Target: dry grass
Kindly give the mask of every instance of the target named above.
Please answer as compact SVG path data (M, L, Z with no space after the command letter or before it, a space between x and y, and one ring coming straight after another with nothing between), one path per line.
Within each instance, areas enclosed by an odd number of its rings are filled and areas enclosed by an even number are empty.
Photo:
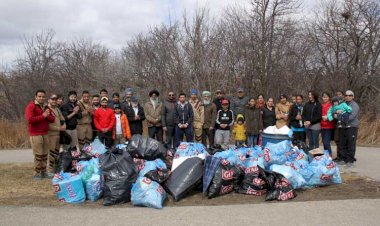
M12 122L4 119L0 119L0 149L5 149L24 148L28 148L30 147L29 138L27 130L27 125L25 121Z
M27 125L25 121L12 122L4 119L0 119L0 149L30 148L29 139L27 129ZM380 115L366 114L361 116L359 129L358 136L358 144L365 145L380 145ZM145 122L144 125L144 135L147 136L147 127Z

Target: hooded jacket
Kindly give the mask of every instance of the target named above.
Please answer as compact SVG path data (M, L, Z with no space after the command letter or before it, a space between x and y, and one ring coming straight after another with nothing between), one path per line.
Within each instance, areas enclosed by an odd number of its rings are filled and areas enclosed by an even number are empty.
M245 123L248 136L249 135L258 135L260 130L263 130L263 122L261 112L262 111L258 108L247 105L245 108Z
M236 123L234 126L233 131L232 131L235 137L235 140L238 141L246 141L247 137L246 136L246 127L245 123L241 124ZM239 114L236 118L237 121L240 117L241 118L244 120L244 116L241 114Z

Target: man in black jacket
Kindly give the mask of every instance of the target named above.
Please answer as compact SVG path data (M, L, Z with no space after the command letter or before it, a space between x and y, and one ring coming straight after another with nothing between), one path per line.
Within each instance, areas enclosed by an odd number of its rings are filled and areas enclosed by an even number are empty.
M77 130L78 119L82 119L82 114L80 110L80 108L77 104L77 95L76 91L70 91L68 94L68 99L67 103L66 103L61 106L61 110L63 117L64 115L66 126L66 132L71 136L72 140L70 144L70 147L75 147L79 150L79 145L78 141Z
M321 127L320 123L322 119L322 106L320 102L318 100L318 96L315 92L311 91L309 91L309 102L306 103L303 109L302 116L302 117L304 124L305 130L308 140L310 149L314 149L319 147L319 135Z
M174 135L175 126L174 121L174 114L176 103L176 97L174 92L169 90L167 98L163 103L161 115L161 120L163 128L163 130L165 133L165 144L166 148L172 148Z
M176 103L174 111L175 134L175 147L178 147L183 138L183 135L187 136L186 137L186 141L189 142L193 142L193 140L194 134L192 125L193 123L193 111L192 107L186 100L186 94L184 93L180 93L179 96L179 101Z
M293 132L293 138L297 140L305 142L306 141L306 137L305 130L302 119L303 105L303 96L301 95L296 95L296 101L292 106L290 110L289 117L289 122L291 129Z
M126 114L129 124L131 132L131 135L138 134L142 134L143 132L143 127L142 123L145 119L145 115L143 107L142 108L138 102L138 98L134 96L131 99L131 105L125 105L126 108L124 113Z

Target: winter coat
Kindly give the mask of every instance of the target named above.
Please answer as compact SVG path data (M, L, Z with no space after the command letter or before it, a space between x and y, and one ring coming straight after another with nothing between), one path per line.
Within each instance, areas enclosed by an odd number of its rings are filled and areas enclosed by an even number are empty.
M42 106L35 101L30 101L25 110L25 115L28 125L28 131L30 136L33 136L44 135L48 134L49 127L49 123L53 123L55 121L55 117L54 116L51 109L47 106ZM46 109L50 109L51 111L49 115L45 118L43 114Z
M289 125L294 128L304 128L302 120L303 105L293 104L292 105L289 114ZM300 120L296 119L297 114L298 115L301 115L301 119Z
M174 125L174 114L176 102L176 100L170 101L172 100L166 99L168 100L165 100L162 106L161 117L162 126L164 127L169 126L173 127Z
M122 134L125 139L128 140L131 138L131 132L128 120L126 114L121 113L120 120L121 122ZM112 137L115 141L116 135L116 115L115 118L115 125L113 129Z
M352 108L348 105L347 104L348 103L344 102L340 103L339 105L335 106L330 103L331 108L328 109L327 112L328 110L327 114L323 114L323 115L327 115L329 121L333 121L334 120L333 115L333 114L337 112L335 111L342 110L344 114L345 113L350 113L352 112Z
M359 105L354 101L350 101L352 102L346 102L348 106L350 106L352 110L351 114L349 115L348 122L348 126L353 127L358 127L359 123L359 118L358 120L360 110Z
M244 123L242 124L235 124L233 128L233 131L232 131L235 137L235 141L246 141L247 137L246 136L246 127Z
M306 121L310 121L312 126L313 125L320 123L322 119L322 106L320 102L312 102L308 101L304 106L302 116L304 122Z
M279 128L280 128L288 124L288 120L284 120L282 117L289 114L290 109L291 105L289 102L287 102L284 104L280 102L276 104L275 113L276 111L276 127Z
M245 108L245 123L248 136L249 135L258 135L260 130L263 130L263 123L261 111L259 108L247 106Z
M91 124L92 122L92 117L88 110L90 106L90 103L86 104L82 101L84 100L80 100L79 102L78 100L78 106L80 107L80 111L82 115L82 118L78 120L78 125L82 125Z
M194 101L190 100L189 102L191 105L193 109L193 114L194 118L193 121L193 127L197 129L201 129L203 127L204 121L204 107L200 100L196 100Z
M192 106L186 101L183 108L178 101L177 104L176 102L174 113L174 121L175 125L180 124L185 124L192 125L194 117L193 113Z
M203 105L204 107L204 122L203 127L204 129L208 129L215 126L216 117L217 113L216 105L213 103L211 103L207 105Z
M127 106L125 115L126 114L129 124L131 132L132 135L137 134L142 134L143 132L143 125L142 123L145 119L145 115L143 107L142 108L139 104L138 106L138 116L141 118L138 120L135 119L135 112L132 106Z
M244 96L246 97L239 98L239 97L232 99L230 106L230 108L236 116L239 114L240 114L244 115L244 111L247 104L248 104L249 98L250 97Z
M108 131L112 131L114 126L115 126L116 121L115 117L114 112L111 108L108 107L104 109L104 108L101 107L96 110L94 114L94 122L96 129L100 132L102 132L103 129L107 129Z
M154 108L152 103L153 102L149 101L144 105L144 110L146 121L147 119L147 126L150 127L156 126L157 127L161 127L162 125L161 113L162 111L162 104L159 100L157 103L156 108ZM158 118L158 122L157 123L153 120Z
M76 103L67 102L61 106L61 111L65 119L66 125L66 129L68 130L72 130L76 129L77 123L78 125L78 120L82 118L82 114L81 111L80 111L71 118L69 120L68 115L72 114L76 105Z
M64 123L65 120L59 108L57 107L54 108L50 107L51 110L55 118L54 122L49 124L49 129L48 134L51 135L59 135L60 133L61 125L62 127L61 120Z

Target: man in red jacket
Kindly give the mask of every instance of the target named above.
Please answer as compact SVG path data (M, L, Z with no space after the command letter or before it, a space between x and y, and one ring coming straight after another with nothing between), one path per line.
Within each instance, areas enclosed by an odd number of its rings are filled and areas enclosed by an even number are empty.
M36 173L33 179L39 180L45 178L49 178L53 177L47 173L47 165L49 145L48 133L49 127L49 123L53 123L55 119L51 109L45 104L45 98L46 92L43 90L37 90L35 94L35 100L30 102L27 106L25 110L25 114L28 125L28 130L30 137L30 142L33 150L34 158L34 164Z
M110 148L113 144L112 135L113 128L115 124L116 119L114 113L114 111L108 107L108 98L106 97L102 97L101 100L101 108L99 108L95 111L94 116L94 123L96 128L98 132L97 134L99 139L104 143L106 147Z

